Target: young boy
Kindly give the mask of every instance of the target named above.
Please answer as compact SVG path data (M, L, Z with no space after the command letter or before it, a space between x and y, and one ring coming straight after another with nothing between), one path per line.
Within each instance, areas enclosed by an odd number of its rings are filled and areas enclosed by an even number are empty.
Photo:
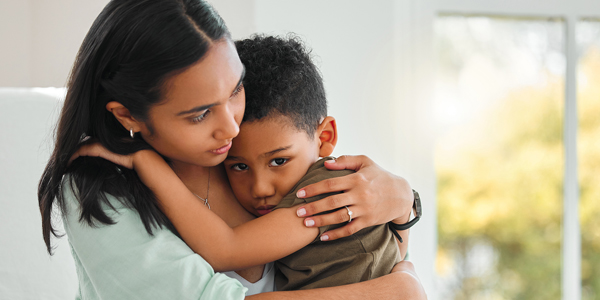
M232 188L239 202L249 211L258 217L278 208L289 207L323 198L327 195L305 199L296 198L296 193L300 188L323 179L346 175L352 171L329 171L324 166L324 162L332 152L337 142L337 131L335 119L327 114L327 107L322 78L301 42L297 38L257 37L236 42L237 50L246 69L244 83L246 94L246 109L240 131L224 163ZM395 237L387 225L380 225L361 230L352 236L328 242L317 239L308 246L276 262L277 270L275 281L277 290L306 289L340 285L362 281L388 274L401 257ZM345 225L341 223L336 226L320 228L320 233Z

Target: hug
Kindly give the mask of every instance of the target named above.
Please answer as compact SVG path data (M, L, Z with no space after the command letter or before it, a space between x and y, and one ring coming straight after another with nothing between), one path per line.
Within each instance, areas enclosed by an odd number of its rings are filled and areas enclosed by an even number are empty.
M77 299L302 299L342 297L346 299L423 299L427 298L411 263L404 260L408 239L408 229L420 216L419 198L407 181L380 168L366 156L350 156L319 160L330 155L338 140L336 120L328 114L322 79L303 44L295 38L259 37L233 42L224 21L208 3L198 0L116 0L109 3L93 23L75 59L57 129L55 147L41 179L38 193L44 239L48 252L52 254L52 235L57 236L53 207L59 207L80 283ZM312 274L297 280L296 274ZM414 206L416 220L411 215Z

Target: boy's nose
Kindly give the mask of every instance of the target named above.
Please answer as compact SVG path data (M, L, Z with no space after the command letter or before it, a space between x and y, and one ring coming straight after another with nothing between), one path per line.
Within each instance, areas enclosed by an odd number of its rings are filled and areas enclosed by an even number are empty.
M273 185L267 180L264 179L260 180L255 180L255 181L252 188L252 193L254 198L266 198L274 195L275 191L275 189Z

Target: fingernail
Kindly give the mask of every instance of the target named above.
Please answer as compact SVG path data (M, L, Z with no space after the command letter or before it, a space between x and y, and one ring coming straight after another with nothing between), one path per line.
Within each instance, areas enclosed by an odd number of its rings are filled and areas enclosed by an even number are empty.
M333 164L337 161L334 159L330 159L332 160L327 160L323 163L329 164Z
M314 220L310 219L306 219L305 221L305 225L308 227L311 227L315 225L315 224Z
M306 196L306 194L305 190L302 189L298 191L296 195L297 195L298 198L302 198Z
M306 212L305 208L301 208L297 210L297 215L300 217L304 216L305 214L306 216Z
M329 240L329 236L327 235L322 235L320 238L321 241L325 241Z

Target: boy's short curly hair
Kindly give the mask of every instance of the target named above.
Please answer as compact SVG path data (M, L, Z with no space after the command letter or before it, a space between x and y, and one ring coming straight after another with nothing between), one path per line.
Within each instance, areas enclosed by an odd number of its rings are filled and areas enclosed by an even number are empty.
M243 81L246 95L246 107L243 122L255 121L267 117L282 115L289 117L296 128L306 132L312 138L322 118L327 117L327 102L321 74L311 59L310 51L297 36L289 35L285 38L272 36L255 35L253 37L235 42L239 56L246 69L246 75Z

